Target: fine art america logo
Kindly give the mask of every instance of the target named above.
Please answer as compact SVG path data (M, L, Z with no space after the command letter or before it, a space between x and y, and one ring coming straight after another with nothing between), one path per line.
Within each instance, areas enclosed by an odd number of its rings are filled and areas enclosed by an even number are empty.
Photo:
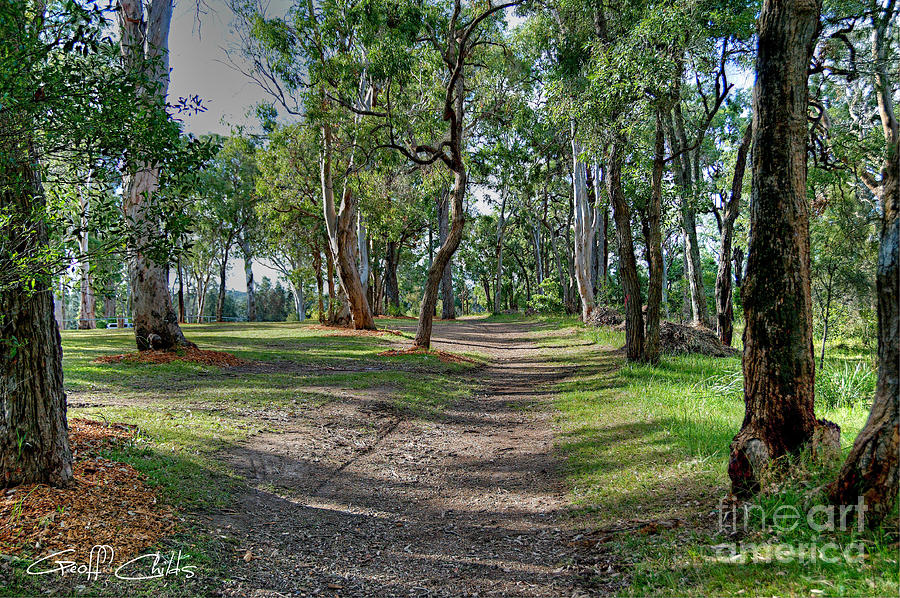
M822 533L840 531L844 532L851 531L855 522L858 532L864 531L866 506L862 496L855 505L816 505L805 512L794 505L780 505L769 516L760 505L744 504L740 509L733 503L729 505L724 498L719 501L718 531L734 536L740 533L760 532L775 537L793 532L804 525L812 532ZM841 544L832 541L824 542L810 534L814 538L807 542L793 543L761 542L757 543L741 542L725 543L713 546L716 555L709 558L714 561L742 564L775 561L785 563L792 562L809 563L819 561L832 564L842 560L848 563L860 563L865 557L865 545L859 541Z
M114 577L121 580L144 580L183 575L188 579L194 577L196 566L182 564L183 560L189 559L191 555L183 555L181 550L167 554L158 552L143 554L123 563L112 571L116 551L109 545L95 545L91 550L87 564L61 558L76 551L72 548L51 554L33 562L25 571L30 575L43 575L57 573L63 576L68 574L85 576L88 581L98 579L101 573L111 571Z

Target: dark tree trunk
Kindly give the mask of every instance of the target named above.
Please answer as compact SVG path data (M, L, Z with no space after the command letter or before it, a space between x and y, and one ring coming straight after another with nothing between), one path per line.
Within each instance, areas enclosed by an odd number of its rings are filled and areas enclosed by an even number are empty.
M396 241L388 241L386 249L385 262L384 292L388 305L398 311L400 306L399 293L399 289L397 275L400 247Z
M493 312L494 311L492 302L492 298L490 286L489 279L487 275L482 275L482 282L487 304L486 307L489 312Z
M648 233L647 237L649 270L649 283L648 290L645 359L651 363L658 363L660 355L660 319L662 296L663 261L661 243L661 221L662 181L665 157L665 139L662 114L657 110L656 121L656 129L650 203L648 209Z
M734 224L739 214L741 196L747 156L752 138L752 124L745 131L741 145L738 151L729 201L725 207L725 215L722 222L721 241L717 276L715 290L717 317L717 334L720 341L725 345L731 346L733 333L733 313L731 263L732 247Z
M0 292L0 486L6 487L23 483L39 482L60 486L68 484L73 476L71 451L69 447L60 337L54 317L53 294L50 288L52 277L48 274L30 272L34 286L15 280ZM32 256L46 249L49 234L41 217L45 210L45 201L38 174L30 166L37 161L27 145L20 140L30 132L25 126L13 126L8 115L0 113L0 212L9 218L0 229L0 237L11 241L0 257L5 263L8 256ZM4 274L17 275L4 268ZM23 230L34 234L22 235Z
M807 73L819 21L820 4L810 0L764 0L759 20L759 40L753 101L752 189L747 274L742 294L746 320L743 357L745 416L741 429L732 442L729 469L734 494L745 497L758 491L760 471L773 459L799 450L811 441L817 425L814 413L814 364L811 307L809 235L806 190Z
M324 299L324 282L322 268L322 254L317 243L313 249L313 267L316 279L318 304L317 305L318 320L321 324L325 322Z
M452 255L444 269L441 284L442 306L442 319L447 320L456 319L452 278ZM439 224L439 240L442 245L445 243L449 232L449 195L443 195L438 202Z
M217 322L223 322L223 317L224 305L225 301L227 268L229 253L229 247L226 247L224 252L222 261L220 267L220 285L217 300L215 317Z
M740 290L743 285L744 250L739 246L734 248L732 259L734 266L734 284L736 288Z
M178 319L179 323L183 323L186 321L185 314L184 286L183 275L183 269L181 264L180 255L177 259L178 291Z
M620 137L613 142L608 159L607 191L613 206L619 250L619 274L625 295L626 339L626 356L629 361L641 361L644 357L644 327L641 292L631 229L631 217L622 186L621 177L622 151L625 140Z

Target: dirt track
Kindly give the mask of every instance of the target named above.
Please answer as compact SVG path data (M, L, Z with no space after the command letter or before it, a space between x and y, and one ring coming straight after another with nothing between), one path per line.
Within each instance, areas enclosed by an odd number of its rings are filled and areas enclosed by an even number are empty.
M252 485L230 509L208 514L213 532L230 539L233 554L226 594L247 596L310 595L575 595L587 592L588 578L605 565L599 556L576 555L570 541L575 533L560 516L567 506L554 446L553 418L547 386L571 372L551 365L527 335L533 324L466 321L435 326L433 347L451 351L473 350L491 356L491 364L470 375L474 395L431 419L403 417L390 408L386 390L353 391L315 411L315 416L291 422L284 432L262 434L221 456Z

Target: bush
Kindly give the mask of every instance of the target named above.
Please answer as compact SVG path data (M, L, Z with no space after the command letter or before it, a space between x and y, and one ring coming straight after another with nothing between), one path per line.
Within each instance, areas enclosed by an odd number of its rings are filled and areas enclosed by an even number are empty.
M547 278L539 285L539 293L534 295L528 303L528 308L536 313L545 314L560 314L565 313L565 307L562 298L562 290L560 284L555 280Z

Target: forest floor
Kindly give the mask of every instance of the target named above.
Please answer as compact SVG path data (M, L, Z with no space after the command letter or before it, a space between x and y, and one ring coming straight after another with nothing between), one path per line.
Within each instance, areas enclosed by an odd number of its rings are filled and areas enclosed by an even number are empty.
M862 564L783 562L735 563L712 559L721 543L734 540L717 523L725 493L727 447L742 414L738 357L666 356L657 368L624 364L621 331L585 328L568 318L492 317L435 323L433 347L468 358L448 363L434 354L384 354L409 344L414 322L379 319L378 325L404 334L354 335L306 324L241 324L188 326L185 333L204 348L232 353L249 364L219 368L200 363L105 363L96 359L130 350L130 331L65 332L64 355L70 415L139 425L138 439L106 456L133 465L178 513L178 532L150 551L181 551L197 573L139 581L24 575L25 561L0 560L0 596L48 593L263 596L302 595L521 595L526 596L635 595L897 595L897 534L890 527L862 537L870 557ZM865 408L827 409L823 415L842 424L845 450L865 419ZM767 542L767 528L741 535L744 541ZM767 515L789 500L782 496L760 504ZM860 355L836 352L834 359L858 362ZM781 534L780 541L796 544L809 538Z

